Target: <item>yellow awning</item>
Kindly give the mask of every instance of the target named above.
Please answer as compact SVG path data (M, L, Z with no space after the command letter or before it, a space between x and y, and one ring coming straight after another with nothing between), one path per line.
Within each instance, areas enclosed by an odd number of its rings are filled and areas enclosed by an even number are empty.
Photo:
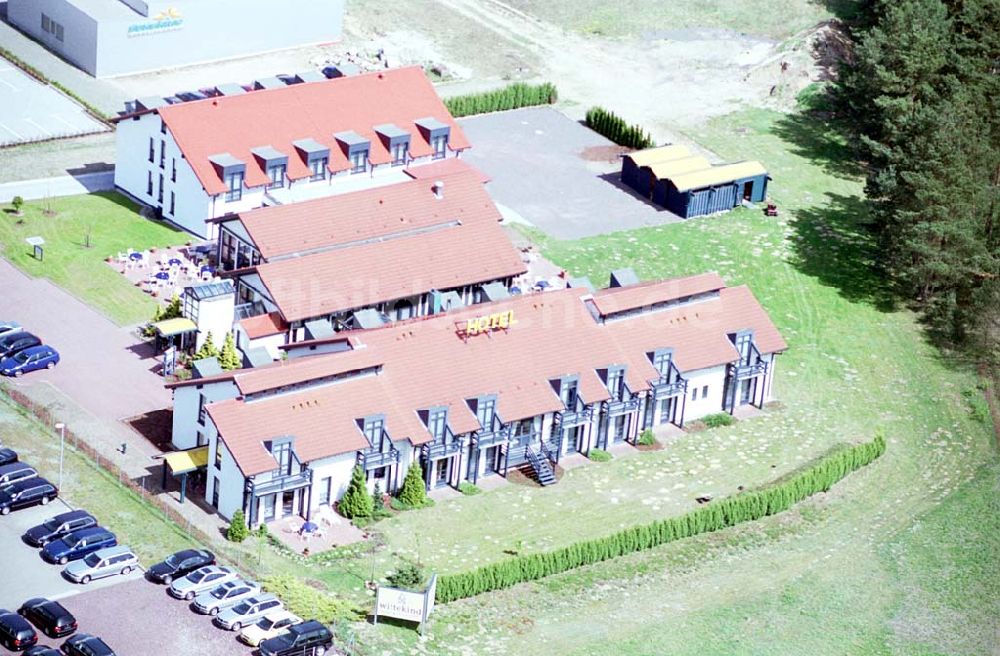
M164 459L173 476L188 473L195 471L200 468L207 466L209 446L203 446L187 450L170 453L165 455Z
M707 159L701 156L692 156L655 163L649 166L650 171L657 179L668 178L682 174L709 168L712 166Z
M184 333L197 331L197 326L189 319L184 317L162 320L151 325L163 337L169 337Z
M682 145L676 144L647 149L627 154L637 166L647 166L653 163L692 156L689 149Z
M728 183L738 179L753 177L767 174L766 169L758 161L746 161L732 164L714 166L709 169L705 169L675 176L671 178L678 191L682 192L694 189Z

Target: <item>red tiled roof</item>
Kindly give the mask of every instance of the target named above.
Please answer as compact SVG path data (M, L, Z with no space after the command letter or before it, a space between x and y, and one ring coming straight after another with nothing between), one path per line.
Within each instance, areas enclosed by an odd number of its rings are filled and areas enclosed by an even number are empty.
M502 217L473 171L454 171L441 179L446 182L444 197L437 200L432 191L433 181L419 179L297 203L262 208L239 214L238 218L265 260L297 253L302 254L321 248L373 239L455 220L465 223L485 221L497 223Z
M261 443L278 435L294 434L296 451L305 459L330 456L363 448L355 420L374 414L384 414L391 438L421 444L432 439L416 413L421 409L448 404L450 424L456 434L473 430L477 424L464 400L486 394L498 394L498 414L508 422L562 408L548 381L567 375L580 375L582 396L589 404L608 397L595 370L616 364L627 365L626 382L633 392L649 389L648 381L659 377L647 354L659 348L674 348L674 360L683 372L734 362L739 355L726 334L745 329L752 329L762 354L784 350L787 345L747 287L723 288L718 298L598 324L586 308L587 290L573 289L536 293L370 330L349 333L383 364L379 374L247 403L236 401L209 405L213 419L246 475L275 467ZM456 328L469 318L512 310L516 322L510 329L463 337ZM353 354L341 353L301 358L333 361ZM630 293L629 286L603 296ZM261 370L262 376L269 379L277 374Z
M221 194L227 187L208 158L217 154L228 153L246 164L245 185L252 186L267 184L268 176L250 150L268 145L288 156L287 176L293 180L307 177L312 173L292 142L310 138L330 148L329 170L335 172L349 168L348 156L333 135L340 132L353 131L370 140L369 159L376 164L388 163L391 157L386 145L373 128L382 124L392 124L411 133L410 152L415 158L432 155L432 147L415 123L419 119L432 117L450 126L449 149L458 151L469 147L469 143L419 66L378 72L246 93L166 106L157 110L208 194Z
M639 308L725 288L725 283L717 272L708 273L682 278L647 282L623 287L609 288L596 291L593 295L595 305L602 316Z
M405 173L415 179L435 179L459 173L472 172L483 185L491 180L483 171L459 158L455 157L444 159L431 163L405 169ZM447 184L444 191L448 192Z
M386 241L370 243L262 264L257 266L257 273L285 319L290 322L370 306L427 292L433 289L447 289L521 275L527 268L499 225L493 221L472 221L467 224L445 224L429 231Z
M277 312L272 312L240 320L239 324L247 335L251 340L283 333L288 330L288 325Z

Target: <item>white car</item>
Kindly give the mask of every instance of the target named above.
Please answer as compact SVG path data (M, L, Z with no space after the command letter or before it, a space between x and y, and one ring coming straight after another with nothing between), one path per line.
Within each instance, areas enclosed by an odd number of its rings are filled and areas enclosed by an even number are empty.
M277 636L286 632L292 626L302 622L301 618L286 610L270 612L256 623L243 629L237 638L242 642L252 647L258 647L263 641Z
M239 631L245 626L253 624L270 612L281 610L283 606L282 602L273 594L265 593L244 600L220 612L214 619L214 623L221 628L233 631Z
M173 581L168 588L168 593L178 599L191 600L201 593L238 578L238 572L228 567L210 565L198 569L179 579Z
M197 613L216 616L220 611L257 594L261 591L259 583L250 582L237 579L218 586L210 590L197 595L192 603L192 607Z

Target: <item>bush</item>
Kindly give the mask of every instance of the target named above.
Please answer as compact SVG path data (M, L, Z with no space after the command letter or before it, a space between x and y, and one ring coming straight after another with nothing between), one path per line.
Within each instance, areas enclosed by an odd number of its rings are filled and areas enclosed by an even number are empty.
M250 534L249 528L247 527L246 520L244 513L240 508L233 513L226 535L229 541L238 543L242 542L248 538Z
M585 123L590 129L606 137L613 142L619 145L635 149L642 149L649 148L655 145L650 135L637 125L628 125L622 118L611 112L600 107L593 107L586 112Z
M389 584L393 587L417 591L422 590L425 584L426 578L424 571L417 566L411 563L406 563L395 572L387 577Z
M174 295L170 302L160 314L160 320L164 320L182 317L183 315L181 300L177 294ZM153 318L155 322L157 319Z
M607 462L612 460L613 458L612 454L604 450L600 449L591 449L588 456L591 461L598 462Z
M482 489L475 485L467 481L462 481L459 485L458 489L463 495L470 496L476 495L481 493Z
M638 439L638 444L644 446L652 446L656 444L654 433L651 429L647 428L648 429L643 430Z
M201 347L194 356L194 360L200 360L219 356L219 352L215 346L213 336L211 330L206 333L205 339Z
M580 542L556 550L521 555L458 574L438 577L436 600L443 603L508 587L657 546L676 540L721 529L781 512L815 493L828 491L832 485L850 473L872 462L884 453L886 446L885 437L879 432L872 441L847 447L827 455L814 464L764 488L749 491L708 503L686 514L624 529L608 536Z
M17 216L22 216L22 208L24 204L24 199L20 195L12 197L11 204Z
M222 369L226 371L230 371L241 368L241 360L238 352L231 332L227 332L222 349L219 355L219 362Z
M399 512L435 506L435 503L433 499L427 498L419 505L411 505L398 498L394 497L390 499L389 505L391 509Z
M724 412L719 412L702 417L701 420L707 428L715 428L729 426L736 422L733 416Z
M425 484L422 476L422 472L420 467L417 463L413 463L409 468L406 475L401 489L398 495L398 499L406 506L413 508L423 507L427 499Z
M286 608L293 613L305 619L314 618L325 624L331 624L337 621L355 621L363 617L363 613L347 601L339 599L321 590L311 587L294 576L284 575L267 577L262 580L263 589L276 595L283 601Z
M452 97L444 100L445 105L454 118L497 111L503 111L523 107L551 104L557 101L557 91L554 85L547 83L532 85L521 83L515 83L499 89L491 91Z
M348 519L372 517L373 509L373 500L367 489L365 473L360 466L355 466L350 483L338 506L339 513Z

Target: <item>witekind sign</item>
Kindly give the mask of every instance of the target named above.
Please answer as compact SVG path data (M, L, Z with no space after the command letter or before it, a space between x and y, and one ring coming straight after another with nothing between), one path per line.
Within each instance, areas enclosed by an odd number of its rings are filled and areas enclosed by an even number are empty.
M179 11L173 8L169 8L156 15L152 21L131 24L128 28L128 36L139 36L178 29L183 25L183 19Z
M391 587L379 586L377 590L374 617L376 624L380 615L411 621L419 623L422 632L423 626L434 607L437 574L433 574L425 591L421 593Z

